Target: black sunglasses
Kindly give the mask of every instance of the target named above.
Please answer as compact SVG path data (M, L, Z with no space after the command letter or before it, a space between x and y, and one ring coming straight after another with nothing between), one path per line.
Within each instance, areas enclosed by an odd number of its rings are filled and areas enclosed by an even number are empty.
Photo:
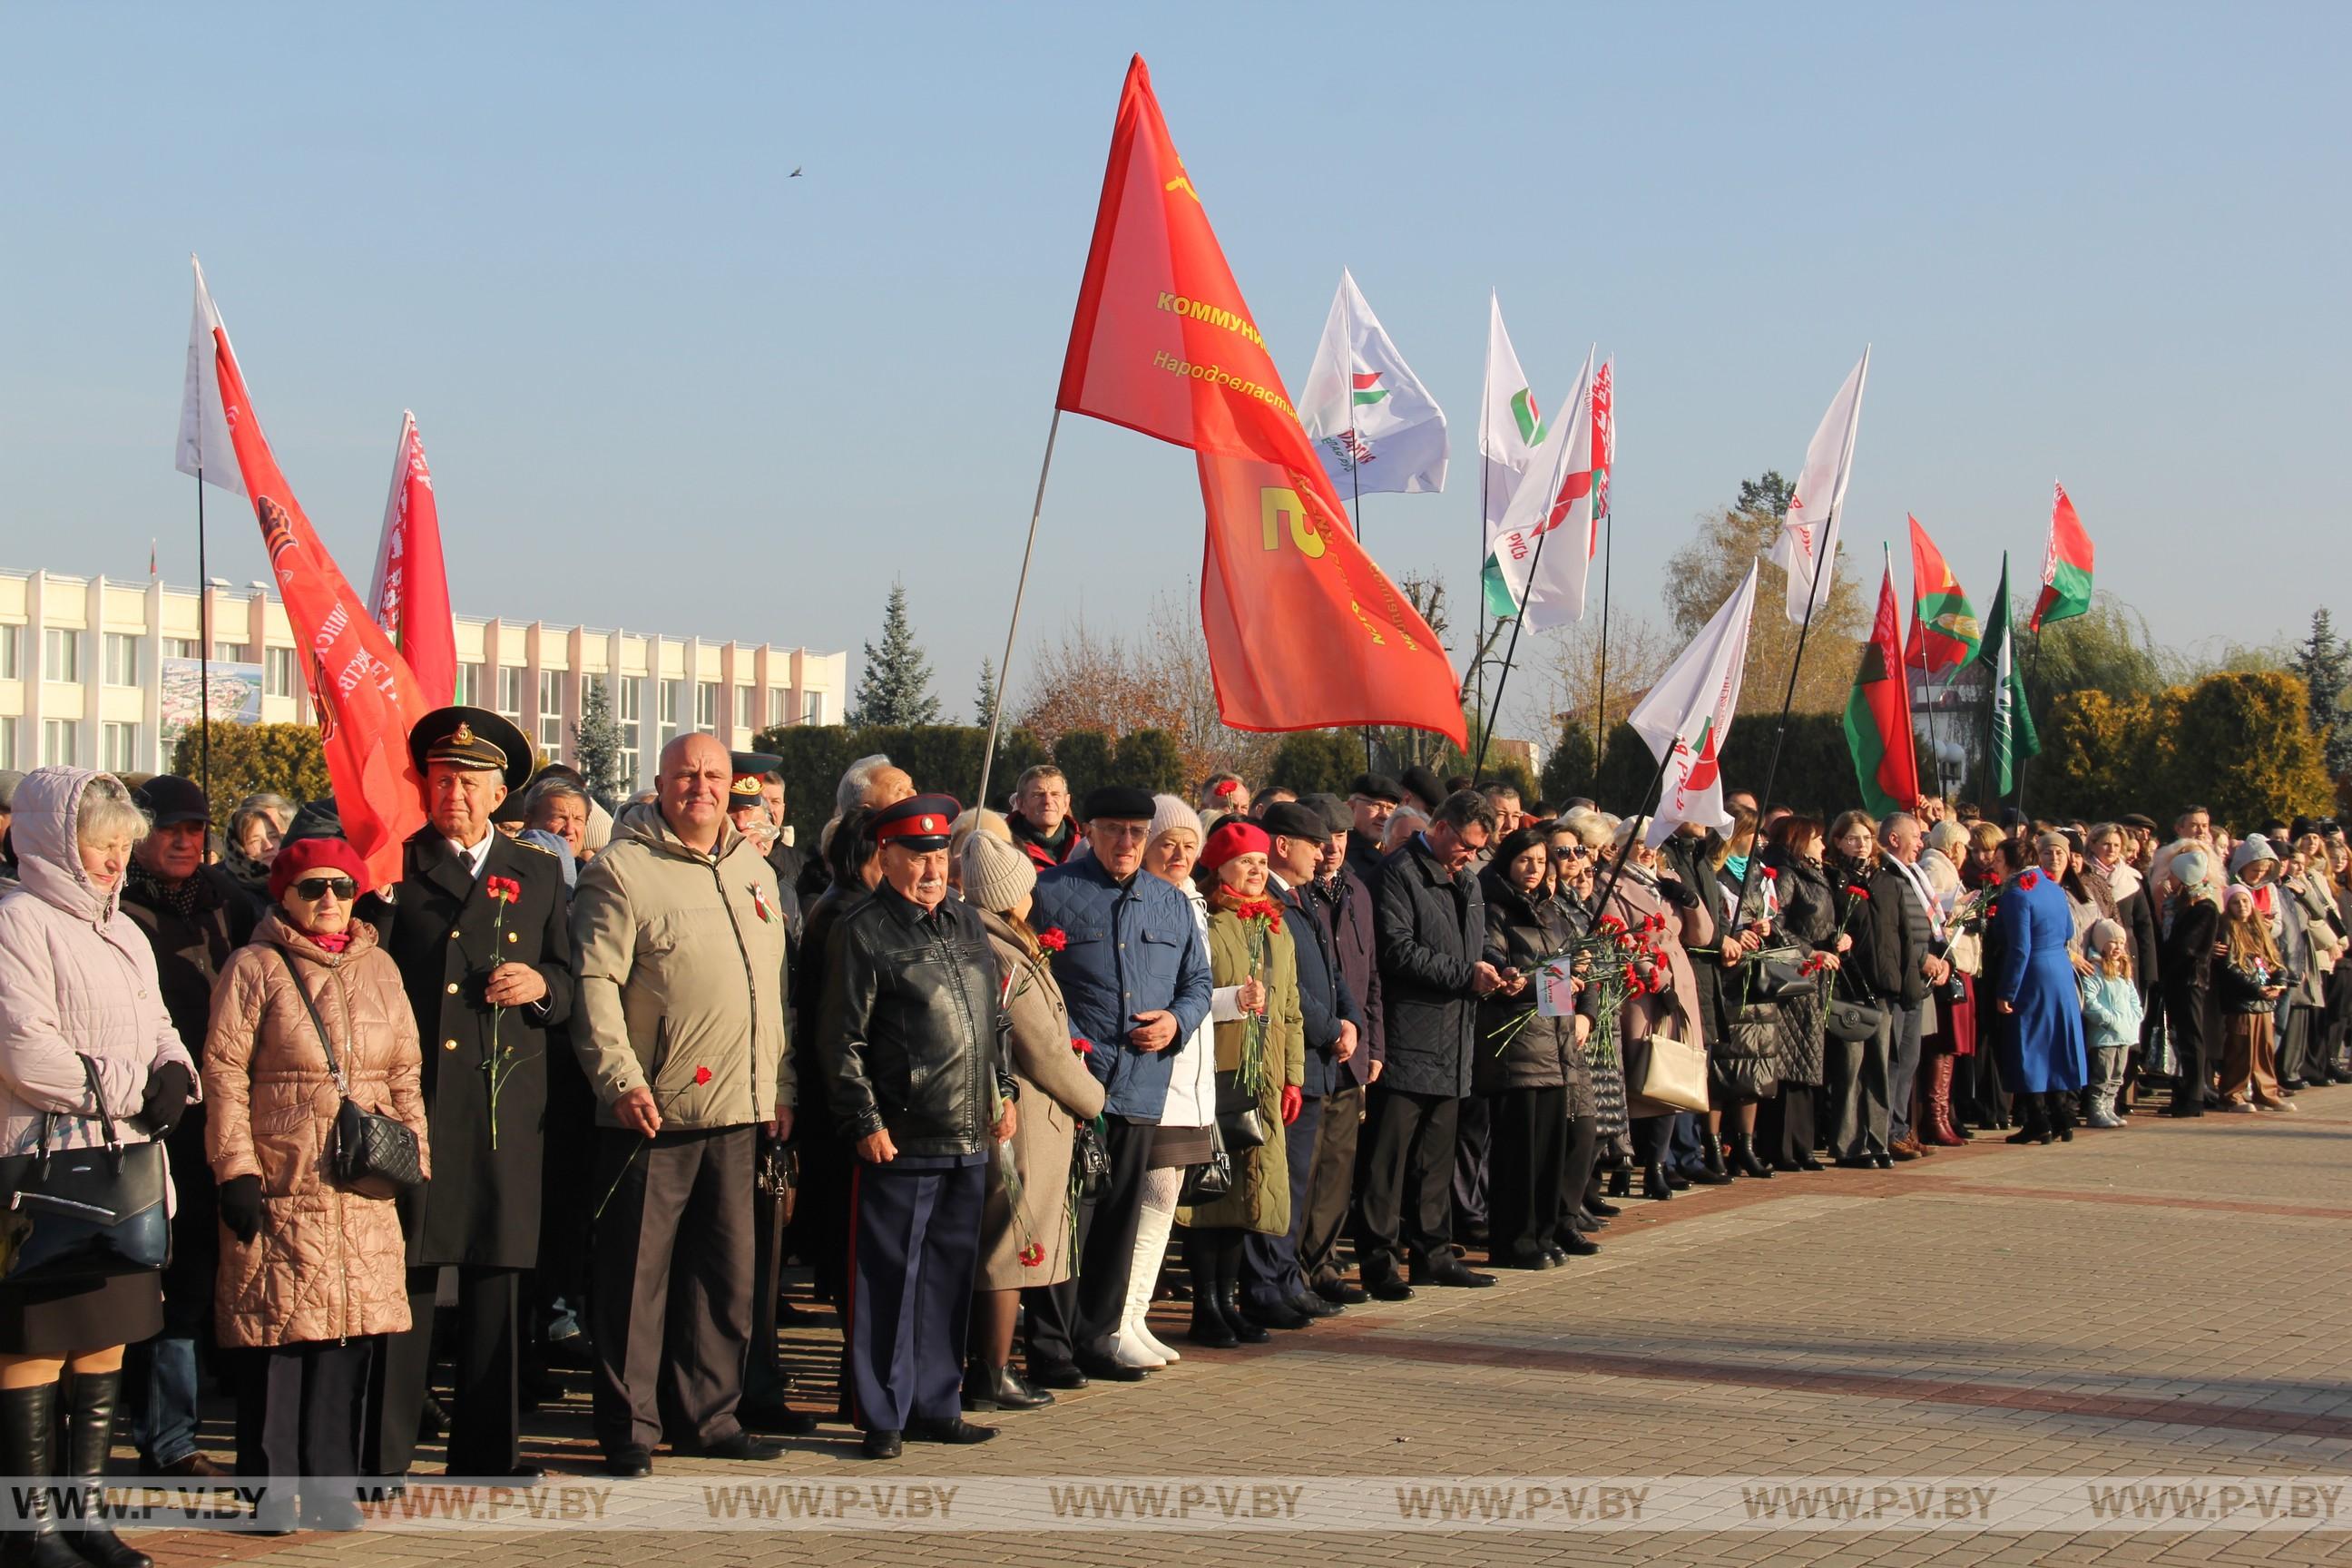
M298 897L306 901L317 901L331 891L340 901L351 902L358 892L356 881L346 876L319 876L303 879L292 884L292 889Z

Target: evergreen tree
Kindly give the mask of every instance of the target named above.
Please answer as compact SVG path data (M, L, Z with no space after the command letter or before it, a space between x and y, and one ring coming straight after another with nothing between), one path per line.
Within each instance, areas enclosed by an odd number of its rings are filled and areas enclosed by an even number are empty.
M981 670L975 698L975 725L984 728L991 723L998 702L998 678L992 659L984 658Z
M2309 637L2296 652L2291 666L2308 687L2308 707L2313 728L2326 732L2326 766L2332 776L2352 775L2352 710L2342 699L2352 687L2352 646L2333 631L2331 612L2323 606L2314 613Z
M903 726L938 723L940 716L940 703L930 692L931 671L908 624L903 584L895 581L887 603L881 647L868 641L863 647L864 663L851 723L860 726Z
M590 795L612 810L630 784L624 776L622 763L623 738L619 725L613 713L606 679L583 679L579 721L574 727L575 759Z

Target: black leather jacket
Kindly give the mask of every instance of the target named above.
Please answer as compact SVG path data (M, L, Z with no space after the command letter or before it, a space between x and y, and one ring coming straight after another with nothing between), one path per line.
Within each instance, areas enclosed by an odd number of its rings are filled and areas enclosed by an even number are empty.
M862 902L843 910L827 938L829 971L819 1037L830 1107L839 1135L851 1142L887 1129L899 1153L928 1156L972 1154L986 1148L996 1114L990 1081L1007 1102L1018 1096L1003 1044L1004 1020L999 964L977 913L952 897L929 914L885 885Z

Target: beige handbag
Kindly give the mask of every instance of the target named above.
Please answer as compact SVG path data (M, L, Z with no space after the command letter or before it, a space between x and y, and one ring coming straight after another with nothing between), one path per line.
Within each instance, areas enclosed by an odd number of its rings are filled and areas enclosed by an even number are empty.
M1705 1048L1663 1033L1654 1033L1627 1044L1630 1096L1677 1110L1706 1111L1709 1105Z

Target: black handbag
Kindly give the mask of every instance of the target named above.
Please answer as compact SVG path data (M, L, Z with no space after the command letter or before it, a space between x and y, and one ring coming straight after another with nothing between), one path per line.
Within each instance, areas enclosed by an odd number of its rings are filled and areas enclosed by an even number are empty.
M1776 1002L1811 994L1818 989L1814 975L1803 970L1803 950L1794 948L1769 949L1746 963L1747 998L1753 1002Z
M1731 1019L1727 1038L1717 1042L1707 1054L1712 1103L1754 1103L1770 1098L1778 1089L1776 1054L1779 1027L1776 1010L1768 1005L1739 1007Z
M1213 1122L1209 1127L1213 1152L1208 1161L1187 1167L1180 1191L1180 1203L1190 1206L1221 1198L1232 1192L1233 1166L1219 1127Z
M1216 1122L1228 1152L1244 1152L1265 1146L1269 1138L1255 1097L1241 1090L1238 1069L1216 1071L1215 1078Z
M78 1053L104 1134L102 1147L50 1150L49 1141L56 1112L43 1112L35 1152L0 1160L0 1193L7 1194L5 1222L0 1222L0 1248L6 1259L0 1277L9 1282L68 1283L161 1269L169 1262L171 1236L167 1208L168 1164L165 1146L156 1140L125 1144L106 1105L92 1058Z
M1824 1027L1829 1037L1846 1044L1861 1044L1874 1039L1886 1022L1887 1015L1883 1009L1858 1002L1836 1000L1831 1002L1824 1014Z
M1093 1198L1101 1192L1110 1179L1110 1163L1102 1119L1098 1116L1078 1122L1073 1142L1072 1175L1077 1185L1079 1198Z
M312 1022L341 1098L324 1164L331 1179L365 1196L383 1197L422 1184L421 1152L415 1133L400 1121L361 1107L351 1100L324 1024L289 955L281 948L276 950Z

